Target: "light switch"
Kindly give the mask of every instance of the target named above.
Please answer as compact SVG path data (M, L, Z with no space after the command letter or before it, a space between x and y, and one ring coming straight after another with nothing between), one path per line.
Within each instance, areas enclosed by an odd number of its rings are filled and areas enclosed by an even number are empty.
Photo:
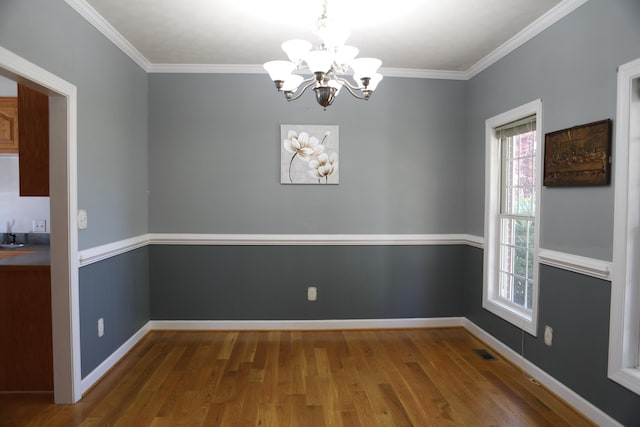
M87 210L82 209L78 211L77 221L78 223L78 228L82 230L87 228L88 224Z

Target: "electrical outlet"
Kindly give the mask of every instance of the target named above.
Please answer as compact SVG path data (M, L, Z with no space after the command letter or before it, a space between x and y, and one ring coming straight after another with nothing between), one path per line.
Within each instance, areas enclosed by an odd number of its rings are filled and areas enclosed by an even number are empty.
M547 346L551 347L552 346L553 336L553 328L547 325L545 326L544 335L544 342Z
M32 232L35 233L45 233L46 231L46 220L42 219L34 219L32 222Z
M98 337L102 337L104 334L104 320L103 318L99 318L98 321Z
M307 300L310 301L316 301L317 299L317 289L316 287L310 286L307 290Z

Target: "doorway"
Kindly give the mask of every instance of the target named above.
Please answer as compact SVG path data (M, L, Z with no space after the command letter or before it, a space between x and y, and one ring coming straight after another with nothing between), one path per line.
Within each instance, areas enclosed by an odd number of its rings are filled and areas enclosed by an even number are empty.
M78 278L78 240L75 216L77 209L77 95L75 86L0 46L0 75L49 95L50 124L49 129L50 155L50 177L51 288L54 384L54 402L59 403L76 403L81 397Z

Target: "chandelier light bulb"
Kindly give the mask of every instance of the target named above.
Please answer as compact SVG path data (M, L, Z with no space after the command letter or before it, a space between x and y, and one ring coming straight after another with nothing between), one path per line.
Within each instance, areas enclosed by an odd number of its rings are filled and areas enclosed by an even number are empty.
M335 59L336 63L341 64L350 65L351 63L359 53L359 49L353 46L345 45L338 48L335 55Z
M363 77L367 77L371 78L375 74L382 63L382 61L376 58L356 58L350 64L355 74L360 75Z
M285 81L288 76L292 74L296 66L293 62L280 60L273 61L269 61L263 65L265 69L269 74L270 78L275 82L280 81Z
M284 91L286 91L295 92L304 79L302 76L295 74L288 75L285 80L282 89Z
M314 73L320 72L324 73L328 72L331 68L334 60L334 55L330 51L326 50L316 50L308 53L305 57L305 61L309 69Z
M281 46L283 50L287 55L290 60L295 63L298 63L303 60L306 55L312 48L312 44L305 40L298 39L294 39L283 42Z

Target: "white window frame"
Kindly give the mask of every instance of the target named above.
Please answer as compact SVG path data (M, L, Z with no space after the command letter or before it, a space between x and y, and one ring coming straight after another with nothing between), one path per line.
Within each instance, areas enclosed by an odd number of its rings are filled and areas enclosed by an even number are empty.
M483 299L483 308L495 314L532 335L537 337L538 302L539 250L542 160L542 146L541 142L542 128L542 101L539 99L488 119L485 124L486 136L485 159L485 232ZM499 285L500 239L500 204L501 192L500 171L501 167L500 148L500 142L496 133L496 128L532 115L536 115L536 157L535 161L536 177L535 189L536 193L534 259L534 273L532 303L531 311L524 310L507 303L498 297Z
M632 116L640 118L640 58L621 66L618 70L617 109L615 155L615 201L613 263L611 297L608 377L639 395L640 393L640 318L640 232L640 125L636 120L632 120Z

